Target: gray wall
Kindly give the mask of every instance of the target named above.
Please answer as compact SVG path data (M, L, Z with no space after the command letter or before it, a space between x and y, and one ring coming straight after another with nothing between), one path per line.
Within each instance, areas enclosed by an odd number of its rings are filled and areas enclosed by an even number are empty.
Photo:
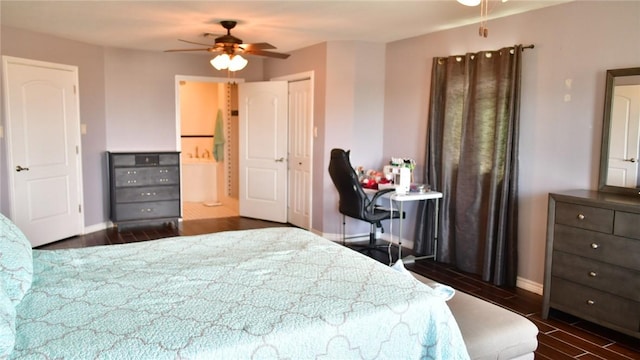
M209 56L129 50L130 49L108 48L105 51L105 77L107 149L111 151L171 151L176 149L176 143L179 132L176 128L176 106L175 75L193 75L225 78L225 73L216 71L209 63ZM262 80L262 59L251 58L246 68L237 73L237 77L250 81Z
M388 44L386 72L384 157L396 154L413 154L420 164L424 161L426 127L431 65L433 57L459 54L519 44L535 44L535 49L525 51L523 69L520 146L519 266L518 273L521 278L538 284L542 284L543 274L548 193L576 188L597 189L599 165L605 74L607 69L640 66L640 1L579 1L488 22L489 38L478 38L476 25L431 34Z

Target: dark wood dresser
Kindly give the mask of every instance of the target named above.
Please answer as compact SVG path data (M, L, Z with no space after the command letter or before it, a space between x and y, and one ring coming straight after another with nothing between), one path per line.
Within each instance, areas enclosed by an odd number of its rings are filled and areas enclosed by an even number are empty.
M174 152L107 152L110 186L110 217L113 223L121 230L132 227L145 226L155 226L167 224L177 227L180 216L180 153Z
M549 195L549 200L543 306L543 318L548 318L550 307L632 336L640 338L640 198L594 191L577 190L563 193L553 193Z

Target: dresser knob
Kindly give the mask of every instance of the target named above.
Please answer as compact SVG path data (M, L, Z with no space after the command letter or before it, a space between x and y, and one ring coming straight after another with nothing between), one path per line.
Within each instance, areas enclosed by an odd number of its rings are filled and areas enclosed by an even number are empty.
M584 220L585 218L586 217L582 214L578 214L577 218L580 220Z
M596 277L597 275L597 273L593 271L592 271L587 274L591 277Z
M592 249L597 249L599 248L599 244L595 243L591 243L591 245L590 245Z
M585 302L589 305L594 305L595 303L596 302L592 300L588 300Z

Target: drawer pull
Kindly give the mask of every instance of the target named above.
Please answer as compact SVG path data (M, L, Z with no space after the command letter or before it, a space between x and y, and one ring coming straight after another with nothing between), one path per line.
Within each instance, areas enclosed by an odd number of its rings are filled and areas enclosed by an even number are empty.
M146 193L141 193L141 196L156 196L156 192L150 193L152 192L148 192Z
M127 182L128 184L132 184L133 183L134 184L138 181L134 180L128 180Z
M596 277L597 275L597 273L593 271L591 271L588 273L589 277Z
M153 211L153 209L149 208L145 209L141 209L141 212L144 213L146 212L149 213Z
M582 213L578 214L577 218L580 220L584 220L585 218L584 214L580 214Z
M591 300L587 300L586 303L588 305L595 305L595 301Z
M137 174L137 171L127 171L127 174Z
M595 243L591 243L591 245L590 245L592 249L597 249L599 248L599 244Z

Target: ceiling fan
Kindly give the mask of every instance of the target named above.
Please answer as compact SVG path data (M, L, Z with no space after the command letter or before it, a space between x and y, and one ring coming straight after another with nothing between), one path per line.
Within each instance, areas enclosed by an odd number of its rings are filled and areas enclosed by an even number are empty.
M252 55L283 59L289 58L289 54L280 53L268 50L276 49L274 46L268 43L261 43L247 44L243 43L241 39L231 35L231 29L235 28L237 21L226 20L220 22L221 26L227 30L227 35L217 36L211 33L205 33L204 37L215 37L215 44L210 44L202 43L179 39L177 40L187 43L205 46L204 48L184 49L177 49L165 50L165 52L204 51L221 54L211 60L211 63L217 70L226 69L233 71L243 69L247 62L240 54Z

